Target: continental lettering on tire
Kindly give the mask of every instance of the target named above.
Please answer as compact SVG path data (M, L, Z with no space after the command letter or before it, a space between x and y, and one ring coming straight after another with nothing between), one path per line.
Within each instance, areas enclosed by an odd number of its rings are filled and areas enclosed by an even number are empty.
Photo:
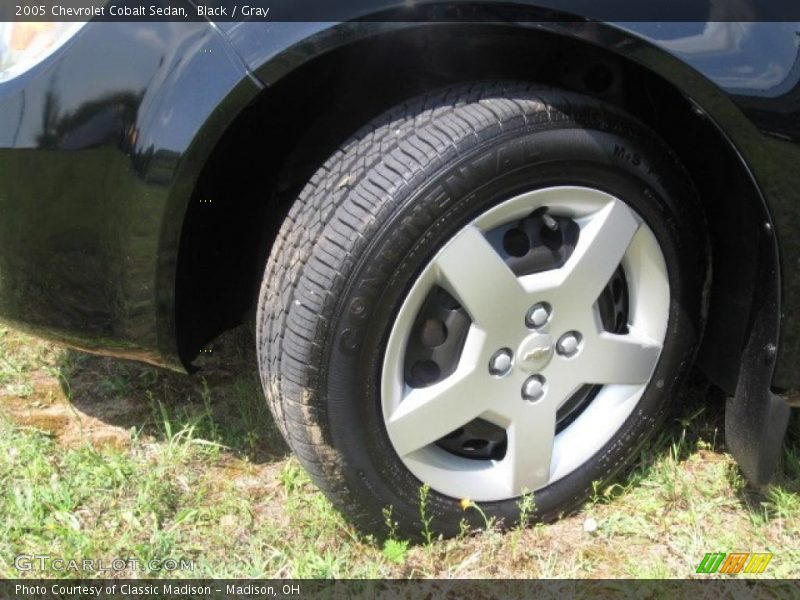
M715 552L717 553L706 553L697 568L695 573L710 574L716 573L732 575L741 573L750 574L759 574L764 573L773 556L773 553L749 553L745 552L733 553Z

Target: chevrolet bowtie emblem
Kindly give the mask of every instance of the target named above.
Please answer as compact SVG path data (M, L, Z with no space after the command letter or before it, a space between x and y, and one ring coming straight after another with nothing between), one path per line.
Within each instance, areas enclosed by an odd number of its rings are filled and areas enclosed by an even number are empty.
M552 347L553 346L549 345L535 348L526 353L523 357L523 361L536 361L541 360L547 357L552 351Z

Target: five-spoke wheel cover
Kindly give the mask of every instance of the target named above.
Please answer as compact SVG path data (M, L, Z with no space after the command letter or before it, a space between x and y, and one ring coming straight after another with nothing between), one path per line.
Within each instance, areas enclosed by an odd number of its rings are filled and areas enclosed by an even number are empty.
M655 371L667 330L670 296L665 259L653 232L627 203L602 191L581 187L554 187L529 192L502 202L478 217L445 243L415 280L396 317L387 344L382 368L381 401L386 431L400 459L415 476L439 492L452 497L484 501L503 500L543 488L577 469L607 444L629 418ZM419 329L421 312L438 288L455 300L454 309L462 312L459 352L445 374L421 384L409 379L407 352L411 338ZM571 245L554 268L519 276L515 261L506 261L488 235L508 224L542 213L561 227L576 226L564 239ZM490 439L491 427L505 431L505 447L492 458L477 460L447 450L440 442L471 423L483 423ZM620 271L626 284L627 323L608 332L597 300ZM559 412L587 387L597 388L566 425L558 428ZM426 323L428 340L445 342L448 330ZM534 248L551 243L546 230L541 237L530 240ZM561 249L551 246L551 255Z

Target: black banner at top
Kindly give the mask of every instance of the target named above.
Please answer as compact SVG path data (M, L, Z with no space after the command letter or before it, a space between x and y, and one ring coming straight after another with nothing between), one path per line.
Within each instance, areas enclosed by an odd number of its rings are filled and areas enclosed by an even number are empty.
M753 22L800 21L800 0L460 0L437 1L433 0L4 0L0 6L0 21L177 21L204 21L338 22L357 20L383 22L447 21L466 22L523 22L576 20L588 20L622 22L692 22L725 21Z

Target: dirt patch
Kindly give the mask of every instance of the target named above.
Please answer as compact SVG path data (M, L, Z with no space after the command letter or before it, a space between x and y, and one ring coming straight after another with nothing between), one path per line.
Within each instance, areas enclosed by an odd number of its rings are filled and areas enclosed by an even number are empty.
M110 425L102 419L83 413L70 403L57 381L38 378L31 381L34 393L20 396L0 392L0 404L4 413L21 426L34 428L44 431L66 447L79 447L87 444L96 448L111 447L120 449L128 447L131 439L130 432L123 428ZM123 410L123 407L116 406L113 410Z

